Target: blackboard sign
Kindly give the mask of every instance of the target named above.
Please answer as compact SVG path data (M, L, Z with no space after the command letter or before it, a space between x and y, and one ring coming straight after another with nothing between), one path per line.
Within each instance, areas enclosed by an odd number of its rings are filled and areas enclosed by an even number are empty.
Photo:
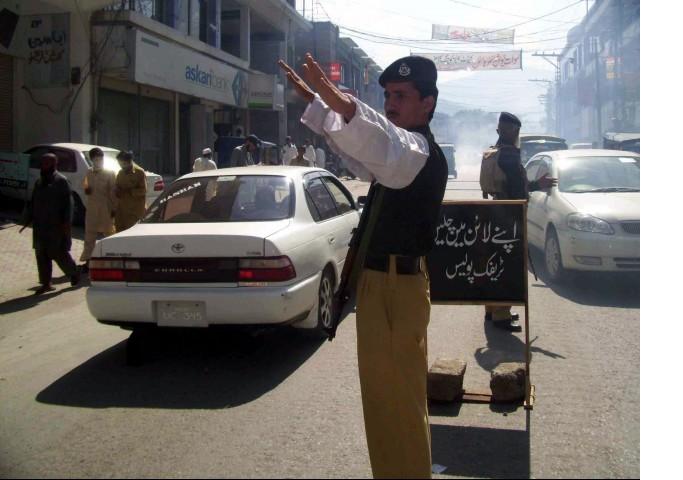
M523 304L527 302L527 242L525 201L497 201L482 200L444 202L438 220L433 249L427 258L430 280L431 303L459 303L482 304L492 303Z

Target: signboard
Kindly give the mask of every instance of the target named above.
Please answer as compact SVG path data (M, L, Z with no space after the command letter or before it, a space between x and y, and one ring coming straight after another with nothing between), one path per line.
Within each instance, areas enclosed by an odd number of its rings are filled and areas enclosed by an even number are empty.
M224 104L245 108L247 104L248 89L246 72L188 49L163 40L155 36L136 30L134 35L135 47L133 67L130 73L132 81L159 87L218 102Z
M480 70L499 70L522 69L522 50L517 51L491 52L469 52L447 53L413 53L413 55L425 57L431 59L436 64L437 70L444 71L469 70L477 71Z
M8 153L0 152L0 187L6 187L25 190L28 186L29 170L29 163L30 155L26 154Z
M472 43L487 43L510 44L514 44L514 29L495 30L482 28L476 28L456 26L432 24L432 40L453 40Z
M527 263L526 202L522 200L512 201L482 201L467 201L445 202L442 206L434 240L435 245L427 260L429 270L431 299L433 303L466 303L483 304L499 302L506 304L525 304L527 300Z
M284 110L284 86L277 83L277 76L265 74L253 74L249 76L249 87L248 108L262 108L274 110Z
M341 81L341 64L339 63L331 63L330 66L329 74L329 78L331 81L335 81L337 82Z
M30 88L65 87L69 85L70 77L69 36L69 13L64 13L48 15L32 15L27 17L27 26L25 47L27 52L26 85Z

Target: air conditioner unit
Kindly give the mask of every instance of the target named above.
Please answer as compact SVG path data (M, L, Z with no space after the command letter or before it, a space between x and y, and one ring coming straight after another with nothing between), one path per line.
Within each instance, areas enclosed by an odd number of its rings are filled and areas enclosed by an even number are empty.
M232 128L232 136L237 137L244 137L245 135L245 130L243 125L233 125Z

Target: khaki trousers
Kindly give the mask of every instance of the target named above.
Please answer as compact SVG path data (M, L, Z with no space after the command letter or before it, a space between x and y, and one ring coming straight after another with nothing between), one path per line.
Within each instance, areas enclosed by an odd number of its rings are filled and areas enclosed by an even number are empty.
M427 328L430 316L429 283L423 258L421 272L414 275L397 275L393 255L390 260L390 272L382 272L366 269L361 272L357 292L357 341L359 372L366 434L372 471L375 478L431 478L431 451L430 430L427 406Z
M492 321L497 321L509 319L511 316L511 306L485 306L485 313L491 313Z
M92 252L98 239L98 237L102 238L106 238L114 233L114 228L112 224L111 230L104 232L99 231L95 229L90 229L86 227L84 237L84 245L80 261L87 261L91 258Z

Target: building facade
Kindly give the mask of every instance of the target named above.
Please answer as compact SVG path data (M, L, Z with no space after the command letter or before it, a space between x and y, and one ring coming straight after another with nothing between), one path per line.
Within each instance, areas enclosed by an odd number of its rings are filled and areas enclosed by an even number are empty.
M287 131L287 105L284 100L285 80L277 65L279 57L293 61L295 33L299 30L310 30L312 25L296 12L293 0L128 0L87 2L91 9L73 9L73 2L54 0L23 2L0 0L3 14L6 10L17 18L13 39L0 41L0 96L5 113L0 119L0 150L21 151L36 143L49 142L75 142L96 144L134 151L137 161L146 169L168 176L176 176L190 171L193 159L219 136L244 136L252 132L265 140L281 144Z
M600 146L605 132L620 132L639 133L640 126L640 2L636 0L596 0L581 23L569 31L566 45L559 58L559 82L555 96L559 134L571 142L594 142Z

